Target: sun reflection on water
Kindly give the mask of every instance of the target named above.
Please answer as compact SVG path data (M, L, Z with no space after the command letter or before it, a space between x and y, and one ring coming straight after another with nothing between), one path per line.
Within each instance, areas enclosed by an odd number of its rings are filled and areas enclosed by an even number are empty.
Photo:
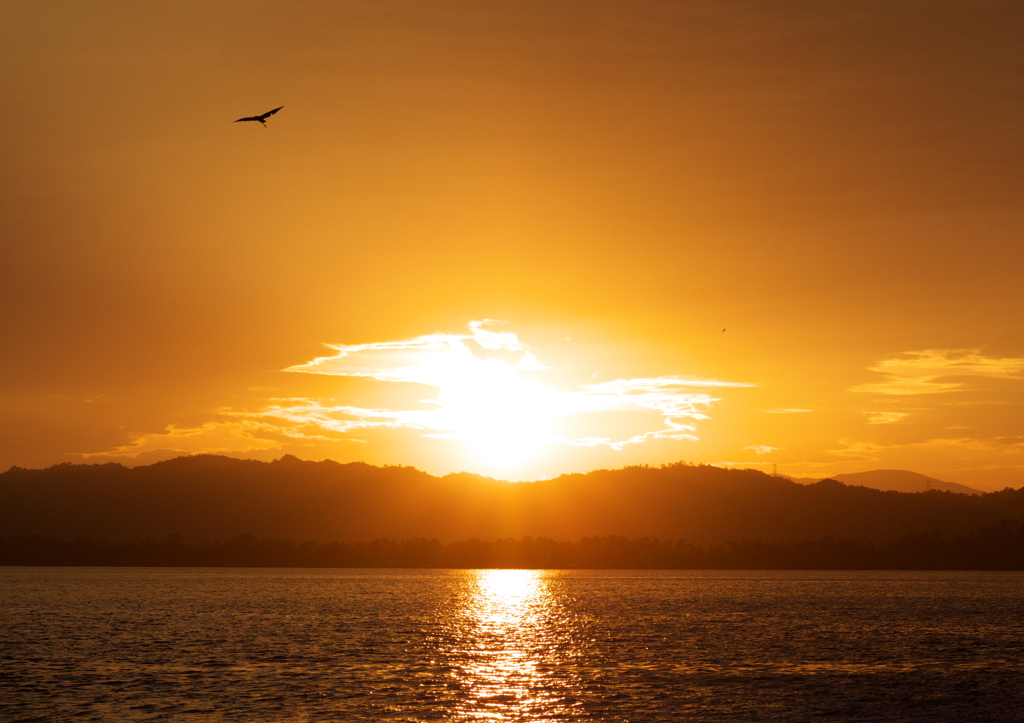
M455 713L458 720L494 721L541 720L565 717L578 702L566 689L565 670L563 666L570 654L572 636L564 628L555 596L549 588L551 573L537 570L479 570L471 572L470 589L462 623L463 664L453 671L458 683L466 695Z

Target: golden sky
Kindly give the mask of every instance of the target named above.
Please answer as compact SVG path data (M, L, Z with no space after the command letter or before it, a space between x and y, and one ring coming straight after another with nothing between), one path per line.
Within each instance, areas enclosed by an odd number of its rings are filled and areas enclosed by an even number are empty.
M909 469L987 490L1024 484L1024 4L1015 1L743 2L457 1L113 2L41 1L0 4L0 468L87 460L144 463L189 451L410 465L435 473L466 470L508 479L680 460L754 467L808 478L881 468ZM230 122L284 105L266 124Z

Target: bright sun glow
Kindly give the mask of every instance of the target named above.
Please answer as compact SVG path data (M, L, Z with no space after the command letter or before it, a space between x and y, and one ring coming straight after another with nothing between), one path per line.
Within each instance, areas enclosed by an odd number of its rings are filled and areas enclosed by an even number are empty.
M535 455L544 443L553 436L555 419L562 414L557 393L538 383L526 381L516 376L514 368L501 362L476 365L465 374L447 379L438 396L443 408L442 416L453 437L463 441L475 457L504 467Z
M601 383L554 386L547 367L512 333L491 330L500 321L471 321L469 334L433 334L405 340L354 345L329 345L338 353L293 367L287 371L376 379L383 382L424 384L437 389L434 397L420 400L426 409L399 410L327 405L315 400L286 400L253 417L285 419L299 427L314 426L344 435L358 429L406 427L423 430L425 436L459 441L468 449L476 468L506 473L536 457L545 445L558 444L586 447L604 445L617 449L649 439L696 439L694 421L707 418L703 410L717 400L697 389L751 385L680 377L621 379ZM571 437L560 430L565 418L604 412L640 412L662 424L628 436Z
M403 385L407 394L387 407L369 407L330 398L276 398L257 410L219 409L220 418L194 427L171 427L163 432L144 435L115 451L133 456L153 450L221 451L277 448L284 440L316 445L343 442L365 442L404 430L462 446L464 457L445 452L458 468L508 479L529 479L526 470L537 469L542 457L557 455L560 447L621 449L653 440L697 441L697 426L718 399L708 394L717 388L748 387L752 384L673 375L593 381L592 359L588 360L585 382L575 381L572 368L553 369L543 364L514 332L493 330L502 323L488 320L470 322L468 334L439 333L399 340L347 345L328 345L335 353L286 369L290 372L371 379L388 384Z
M405 389L426 396L407 396L398 409L343 404L331 398L278 398L256 411L220 410L221 419L193 427L172 427L161 433L145 435L116 451L133 456L149 450L229 450L240 446L250 449L277 447L283 439L304 443L364 442L369 433L384 435L401 429L417 431L421 436L458 443L466 455L455 463L465 470L508 478L527 479L524 471L560 447L605 447L615 450L653 440L697 441L696 424L708 418L705 410L719 400L707 393L717 387L748 387L752 384L677 376L619 378L603 381L573 382L571 369L547 368L513 332L492 330L502 323L488 320L470 322L468 334L439 333L401 340L349 345L328 345L336 353L288 368L289 372L372 379L388 384L412 384Z

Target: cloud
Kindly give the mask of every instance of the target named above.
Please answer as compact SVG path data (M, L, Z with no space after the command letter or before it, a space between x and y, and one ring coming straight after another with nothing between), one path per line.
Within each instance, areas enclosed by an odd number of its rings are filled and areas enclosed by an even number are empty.
M828 450L828 454L864 461L879 461L878 453L892 446L890 445L881 445L868 442L846 439L842 439L838 442L843 446L838 449Z
M213 415L217 418L191 426L170 425L162 431L138 434L132 442L104 452L82 454L85 461L101 459L109 461L130 463L189 454L205 453L243 455L279 449L283 443L309 440L301 431L275 424L268 424L256 419L243 419Z
M764 445L753 445L742 448L745 449L752 450L759 455L769 453L777 450L782 448L780 448Z
M965 386L964 377L980 377L1010 379L1024 379L1024 359L987 357L978 350L925 350L904 353L896 357L883 360L869 369L884 376L882 381L863 384L853 387L850 391L900 396L942 393L959 390Z
M806 413L814 411L809 409L791 408L780 408L782 409L766 410L762 410L766 413L781 414Z
M868 418L867 424L889 424L894 423L905 417L909 416L909 413L899 412L865 412Z
M242 412L224 411L227 415L241 419L256 420L275 420L288 423L283 429L293 436L304 438L330 439L335 437L325 437L322 433L333 433L343 435L356 430L382 428L412 427L422 429L434 429L429 412L419 411L395 411L379 409L370 409L346 405L325 405L322 400L297 399L274 400L262 410L254 412Z
M697 423L708 419L708 409L720 400L710 390L751 387L755 385L685 376L623 378L597 383L572 382L565 370L554 370L543 364L515 333L493 329L499 321L471 321L466 334L433 334L402 340L349 345L328 345L335 353L287 368L286 372L372 379L389 384L416 384L431 388L417 401L383 407L319 398L279 397L257 402L247 409L221 409L208 415L208 421L190 426L173 425L160 432L138 435L133 442L106 453L90 456L125 459L159 450L257 455L296 446L340 442L367 442L373 436L407 429L427 438L462 440L489 456L523 456L543 444L617 449L657 439L696 440Z
M324 345L335 350L337 354L318 358L306 363L290 367L284 371L355 377L366 377L388 382L409 382L441 387L451 384L467 371L474 370L482 363L505 372L547 370L526 347L520 343L516 334L491 331L483 327L503 323L492 320L482 320L469 322L470 334L432 334L405 340L349 345ZM504 352L502 356L486 355L486 352Z
M957 435L987 443L1005 435L1006 430L1019 428L1022 420L1021 410L1024 397L1024 358L987 355L975 349L931 350L905 352L871 365L871 371L879 375L879 380L853 387L852 391L871 400L861 412L872 429L871 440L904 449L946 436L953 430L958 430Z
M702 390L715 388L748 387L752 384L679 376L621 379L599 383L554 386L543 374L549 370L513 332L497 332L487 328L501 323L485 319L469 323L469 334L434 334L403 340L351 345L327 345L337 353L289 368L285 371L351 377L366 377L386 382L423 384L436 388L435 396L421 401L429 408L409 410L334 406L317 400L299 399L276 403L249 417L282 419L296 425L310 425L341 433L370 428L405 427L422 430L429 437L466 439L485 434L542 437L544 441L580 447L607 446L617 449L651 439L696 439L694 421L707 419L706 409L719 400ZM626 436L565 436L550 431L555 420L602 412L654 411L661 419L661 427Z

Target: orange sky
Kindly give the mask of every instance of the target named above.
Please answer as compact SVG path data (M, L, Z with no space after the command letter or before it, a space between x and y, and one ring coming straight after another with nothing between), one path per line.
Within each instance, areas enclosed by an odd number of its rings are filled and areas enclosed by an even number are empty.
M384 2L40 2L0 4L0 386L0 468L110 459L133 463L198 451L413 465L437 474L464 469L509 479L676 460L750 466L803 477L895 467L989 490L1024 484L1024 133L1024 5L1017 2ZM267 127L232 120L284 105Z

